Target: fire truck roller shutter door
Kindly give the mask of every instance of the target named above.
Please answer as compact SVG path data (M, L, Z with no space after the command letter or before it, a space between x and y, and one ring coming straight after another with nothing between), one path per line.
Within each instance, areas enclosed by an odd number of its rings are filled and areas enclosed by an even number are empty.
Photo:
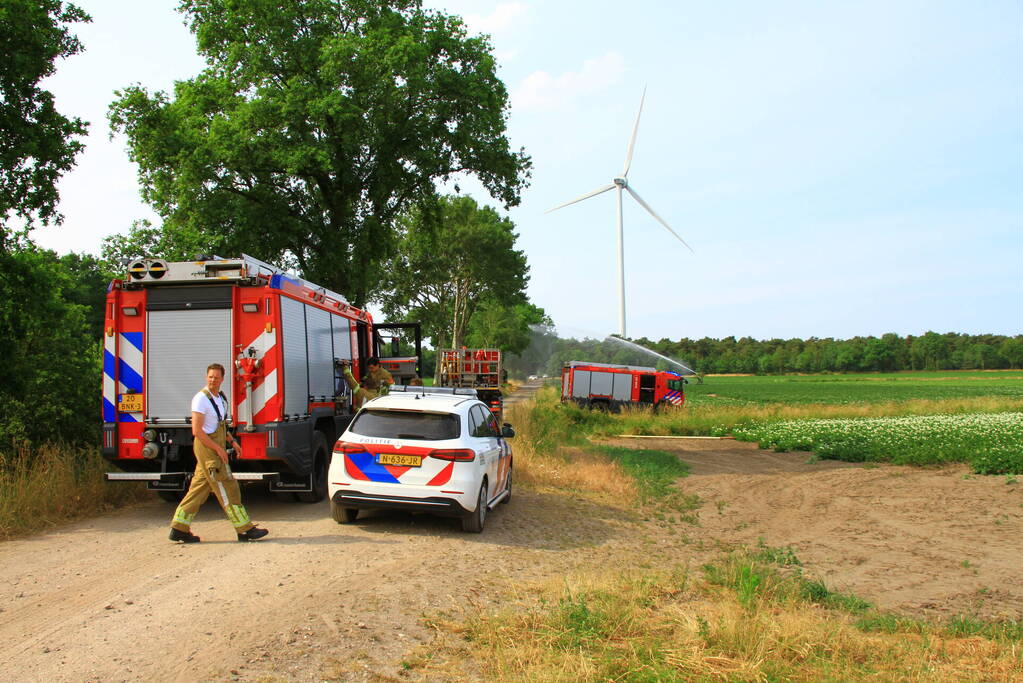
M182 422L189 414L189 407L196 390L196 378L203 378L210 363L219 363L226 368L232 368L231 313L229 309L173 310L149 310L147 322L146 383L146 402L148 415L164 421ZM224 382L221 389L228 399L228 406L232 406L231 382Z
M351 326L348 320L339 316L331 316L332 331L334 339L334 357L347 360L351 360L352 356L351 345Z
M613 391L612 395L615 400L622 401L631 401L632 395L632 375L629 373L612 373L613 377Z
M590 395L591 371L581 370L574 371L573 390L573 397L586 398Z
M330 313L307 304L306 309L306 316L309 362L309 394L317 400L323 400L332 396L334 392L333 381L333 347L331 334Z
M352 354L351 325L348 319L335 315L331 315L331 326L333 341L333 358L340 360L352 361ZM341 368L336 366L333 373L334 379L334 393L340 395L346 395L350 393L347 383L343 376Z
M281 317L282 350L284 361L284 413L288 415L303 415L308 412L309 380L308 376L305 307L303 303L281 295L280 301Z
M614 373L607 372L593 371L591 378L590 395L611 396L612 393Z

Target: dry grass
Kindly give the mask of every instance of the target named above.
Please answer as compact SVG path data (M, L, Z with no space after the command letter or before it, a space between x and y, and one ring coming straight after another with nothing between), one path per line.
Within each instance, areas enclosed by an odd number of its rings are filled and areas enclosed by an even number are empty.
M133 503L149 496L143 485L128 483L111 484L104 481L103 475L110 467L95 449L78 449L53 445L46 445L37 449L19 448L11 455L0 455L0 540L8 539Z
M753 601L742 601L733 587L723 587L679 569L672 572L650 571L578 576L541 586L537 595L521 595L510 603L520 605L495 612L480 612L464 623L433 621L441 636L429 648L433 654L427 658L414 656L407 659L410 668L451 673L458 660L469 655L488 679L548 682L577 681L833 681L856 680L879 681L1013 681L1023 676L1023 662L1018 641L943 635L939 632L866 633L857 628L855 616L820 607L799 596L799 583L763 566L755 565L763 580ZM742 562L749 558L733 558L727 561Z
M635 499L638 493L635 480L626 474L619 464L608 461L605 457L577 448L564 448L561 458L544 458L535 454L523 453L517 448L515 452L515 479L517 484L524 484L538 491L549 491L574 492L594 501L609 504L618 504Z
M506 418L515 426L516 434L513 443L515 482L540 491L568 492L603 504L618 505L634 500L638 493L635 479L627 474L621 466L602 455L578 446L586 442L577 434L573 434L570 425L557 410L558 405L549 394L543 396L538 403L519 404L508 408Z

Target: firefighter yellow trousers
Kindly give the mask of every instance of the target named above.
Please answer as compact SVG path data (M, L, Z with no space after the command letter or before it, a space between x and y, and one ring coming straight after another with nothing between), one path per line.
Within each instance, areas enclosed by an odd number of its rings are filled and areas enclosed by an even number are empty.
M229 520L239 533L245 532L254 526L241 502L239 486L232 474L228 465L213 451L209 449L196 438L193 442L193 450L197 460L196 468L188 491L175 512L171 527L180 531L189 532L191 523L211 492L215 495ZM216 431L209 435L215 443L223 446L226 442L226 428L222 421Z

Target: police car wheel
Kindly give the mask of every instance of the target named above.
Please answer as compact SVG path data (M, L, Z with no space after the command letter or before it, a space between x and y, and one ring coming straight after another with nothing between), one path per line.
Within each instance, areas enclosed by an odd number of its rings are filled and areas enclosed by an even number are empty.
M462 528L464 532L474 533L478 533L482 532L484 526L486 514L486 482L484 482L480 489L478 497L476 509L471 513L462 519Z
M339 524L349 524L355 522L358 516L359 509L355 508L340 506L332 500L330 502L331 517Z

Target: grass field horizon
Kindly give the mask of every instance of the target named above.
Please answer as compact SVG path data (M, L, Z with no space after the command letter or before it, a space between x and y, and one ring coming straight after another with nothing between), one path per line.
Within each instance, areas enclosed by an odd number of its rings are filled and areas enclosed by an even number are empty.
M692 381L686 386L687 400L693 404L730 402L769 403L775 402L836 404L897 402L917 399L928 400L942 400L991 397L1023 400L1023 370L987 370L951 371L906 371L890 373L804 374L772 375L706 375L702 384Z

